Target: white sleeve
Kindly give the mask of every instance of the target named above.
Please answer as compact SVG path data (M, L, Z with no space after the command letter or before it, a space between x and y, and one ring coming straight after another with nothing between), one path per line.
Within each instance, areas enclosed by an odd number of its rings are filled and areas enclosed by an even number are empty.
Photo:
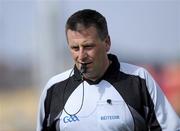
M154 106L155 114L160 125L163 131L180 131L180 120L178 116L171 105L163 92L159 86L148 72L144 69L144 76L146 80L146 82L148 89L149 92L152 100L154 104Z
M42 129L44 119L45 115L44 103L46 98L47 92L48 89L51 88L52 85L56 84L56 83L64 80L68 78L70 74L73 75L72 69L70 69L66 71L51 78L48 82L43 90L41 95L40 97L38 110L37 119L37 124L36 131L41 131Z
M128 74L130 74L138 76L142 78L143 79L145 79L147 88L148 88L148 91L154 104L154 109L156 117L163 131L180 131L180 120L179 116L176 113L171 105L163 92L159 86L147 70L141 67L125 63L121 63L121 70Z
M53 85L59 81L59 76L54 76L56 77L52 77L48 82L42 92L41 96L40 97L38 110L37 119L37 126L36 131L41 131L42 130L43 122L45 117L45 113L44 104L46 98L47 92L48 89Z
M45 115L44 107L44 103L47 92L47 88L44 88L44 89L40 97L38 110L37 119L37 124L36 131L41 131L42 129L43 122Z

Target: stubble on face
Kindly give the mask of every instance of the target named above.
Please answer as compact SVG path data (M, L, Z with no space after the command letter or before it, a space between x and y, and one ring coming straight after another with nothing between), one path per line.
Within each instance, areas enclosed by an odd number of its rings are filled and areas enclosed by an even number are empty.
M79 70L81 66L81 63L89 63L91 64L87 64L87 72L83 75L88 79L95 80L99 78L102 74L106 70L108 62L106 45L104 44L108 44L106 42L101 40L98 36L97 31L95 27L90 27L88 28L80 31L80 32L69 30L67 30L67 37L71 53L76 65Z

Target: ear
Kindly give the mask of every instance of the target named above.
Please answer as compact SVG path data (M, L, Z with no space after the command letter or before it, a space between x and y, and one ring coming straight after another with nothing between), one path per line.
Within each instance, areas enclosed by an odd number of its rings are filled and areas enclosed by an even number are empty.
M106 47L104 48L106 48L106 52L108 52L110 50L111 44L110 36L108 35L105 39L105 43Z

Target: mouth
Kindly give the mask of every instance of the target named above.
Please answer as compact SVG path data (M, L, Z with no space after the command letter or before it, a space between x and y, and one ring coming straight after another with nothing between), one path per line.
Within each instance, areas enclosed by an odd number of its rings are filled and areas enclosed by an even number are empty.
M91 62L77 62L81 65L87 65L93 63Z
M93 62L86 62L84 63L80 63L81 67L83 65L87 67Z
M86 71L89 67L89 65L93 62L79 62L79 67L81 68L83 65L86 69Z

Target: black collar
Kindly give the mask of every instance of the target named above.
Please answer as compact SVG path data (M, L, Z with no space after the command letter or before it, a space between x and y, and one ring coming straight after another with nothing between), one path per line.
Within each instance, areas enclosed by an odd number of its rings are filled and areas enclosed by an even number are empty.
M86 81L90 84L97 84L102 80L104 79L105 80L109 79L114 78L119 71L120 67L120 65L116 56L112 54L108 54L109 61L110 59L112 62L108 68L103 76L99 79L95 81L92 81L88 79L83 79ZM74 72L75 80L81 81L82 79L82 77L79 70L78 70L76 66L74 66Z

